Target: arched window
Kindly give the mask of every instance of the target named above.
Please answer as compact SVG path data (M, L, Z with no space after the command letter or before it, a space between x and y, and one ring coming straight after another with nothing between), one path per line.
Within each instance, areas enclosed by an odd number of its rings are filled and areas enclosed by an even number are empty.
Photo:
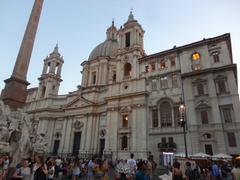
M127 150L128 144L128 140L127 136L123 136L122 139L121 146L121 150Z
M59 63L56 63L55 72L56 75L58 72L59 67Z
M49 73L51 64L49 61L47 64L47 68L46 73Z
M165 101L161 103L160 106L160 114L161 126L163 127L167 127L172 126L172 109L170 103L166 101Z
M203 133L203 138L206 139L211 139L212 138L211 134L207 133L205 133L204 135Z
M130 63L126 63L124 66L124 76L130 76L131 70L132 68Z

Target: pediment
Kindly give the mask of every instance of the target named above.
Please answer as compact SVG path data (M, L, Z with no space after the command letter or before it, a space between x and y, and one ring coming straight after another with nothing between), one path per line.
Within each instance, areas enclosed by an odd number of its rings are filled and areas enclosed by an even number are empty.
M195 106L195 109L207 109L211 108L211 107L207 101L203 100L199 101Z
M84 107L88 106L95 105L95 103L91 101L86 99L86 98L79 96L81 97L78 97L70 102L66 105L63 107L68 109L69 108L71 108Z

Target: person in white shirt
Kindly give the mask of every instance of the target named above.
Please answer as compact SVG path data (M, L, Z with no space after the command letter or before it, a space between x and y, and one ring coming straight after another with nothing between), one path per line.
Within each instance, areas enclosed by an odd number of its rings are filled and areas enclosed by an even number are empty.
M55 177L58 177L59 175L60 170L61 172L62 161L60 157L58 156L56 160L55 161Z
M48 169L48 180L54 180L55 168L54 164L50 161L49 161L47 165Z
M136 172L136 166L137 168L136 160L134 158L134 154L132 153L131 152L130 159L127 160L127 165L128 163L131 169L131 174L134 176Z

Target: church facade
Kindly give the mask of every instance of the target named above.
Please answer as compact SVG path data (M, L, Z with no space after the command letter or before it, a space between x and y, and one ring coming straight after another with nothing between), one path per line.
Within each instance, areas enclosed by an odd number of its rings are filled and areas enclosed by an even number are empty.
M163 152L171 152L176 153L185 152L183 130L181 126L179 108L180 104L184 103L186 110L184 117L186 124L186 135L187 147L189 154L201 152L212 154L222 153L231 154L238 154L240 147L240 107L237 80L237 68L232 59L232 54L230 34L226 34L185 45L154 54L146 55L144 49L144 31L141 25L134 18L131 12L127 21L118 29L112 24L107 30L107 36L105 41L97 46L91 53L88 60L82 62L82 82L78 89L66 95L57 95L61 81L61 71L64 61L56 46L51 54L45 59L42 74L39 79L39 86L28 90L26 110L31 116L37 132L44 135L48 142L48 151L55 154L68 153L76 154L81 153L90 153L94 154L111 153L114 158L124 159L129 158L129 152L133 152L136 158L145 158L151 154L157 162Z

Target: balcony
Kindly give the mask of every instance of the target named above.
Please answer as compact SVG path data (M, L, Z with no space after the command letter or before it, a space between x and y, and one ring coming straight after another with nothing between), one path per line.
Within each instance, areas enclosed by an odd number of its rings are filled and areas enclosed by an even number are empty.
M174 143L158 143L158 147L159 151L164 152L175 152L177 147L176 144L177 143L172 142Z

